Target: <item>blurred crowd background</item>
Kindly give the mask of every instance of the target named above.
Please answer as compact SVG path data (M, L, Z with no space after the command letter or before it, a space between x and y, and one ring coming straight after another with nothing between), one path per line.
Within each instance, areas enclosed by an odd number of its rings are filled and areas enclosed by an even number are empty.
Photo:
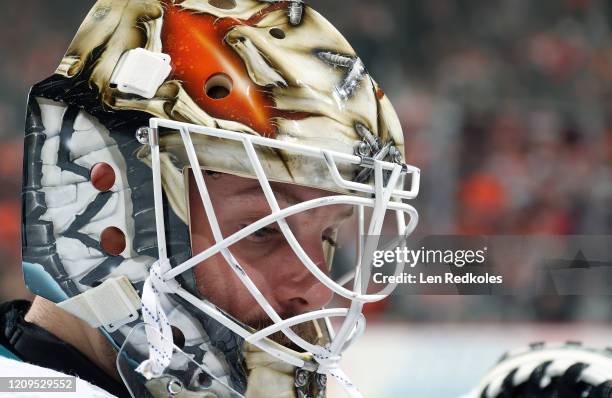
M335 1L311 0L312 4L344 33L393 102L404 127L409 162L422 168L422 192L415 205L421 214L420 234L608 234L612 226L612 2L601 0L349 0ZM20 197L23 121L28 88L54 71L73 35L93 1L55 0L22 0L18 2L3 2L0 18L0 85L0 299L29 296L22 286L20 267ZM378 310L381 318L413 321L511 320L530 321L608 320L611 307L606 299L594 297L519 298L455 297L396 297Z

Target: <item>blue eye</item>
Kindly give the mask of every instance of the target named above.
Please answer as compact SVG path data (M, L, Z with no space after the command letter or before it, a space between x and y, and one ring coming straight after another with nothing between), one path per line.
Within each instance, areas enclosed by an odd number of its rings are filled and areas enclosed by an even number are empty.
M253 235L260 237L267 236L278 232L278 231L272 228L270 228L264 227L254 232Z
M245 238L246 240L257 243L264 243L271 239L276 238L280 233L279 229L268 227L264 227L257 230L250 235ZM243 228L248 225L249 224L243 225Z

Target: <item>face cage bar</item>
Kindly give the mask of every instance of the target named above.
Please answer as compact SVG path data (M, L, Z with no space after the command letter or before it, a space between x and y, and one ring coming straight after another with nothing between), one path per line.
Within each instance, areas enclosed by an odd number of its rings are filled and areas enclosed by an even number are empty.
M351 396L359 396L357 390L338 367L339 356L364 332L365 320L362 311L364 303L382 300L390 294L395 287L391 284L375 294L364 294L364 281L369 280L370 265L362 271L361 263L364 256L362 237L364 233L364 207L374 207L368 229L367 249L376 247L387 209L395 210L399 235L405 237L411 234L418 222L418 214L414 207L404 203L401 199L413 199L418 195L420 171L416 167L377 160L268 138L152 117L148 130L148 140L151 150L158 251L163 273L162 277L168 289L249 342L273 356L294 366L335 376ZM228 249L233 244L261 228L275 222L278 224L285 238L303 264L319 281L336 294L351 300L350 308L320 309L283 320L267 301ZM190 133L200 134L242 142L260 185L271 209L272 213L226 238L222 235L203 176ZM158 127L173 129L180 132L215 241L214 245L173 268L169 265L166 249ZM357 264L354 272L344 283L354 279L352 291L335 282L318 267L305 252L293 234L285 219L290 216L310 209L335 204L346 204L358 206L359 228L357 251ZM324 160L335 183L341 188L374 195L374 199L347 195L337 195L314 199L285 208L280 209L255 149L254 144L297 153ZM225 315L212 303L199 299L180 286L173 278L220 252L228 264L274 324L255 333L249 331ZM323 318L330 331L332 342L327 348L307 342L289 328L294 325ZM342 162L374 168L375 186L346 180L340 174L336 162ZM306 362L297 355L280 349L266 337L281 330L294 343L312 354L317 363ZM408 191L394 188L405 174L411 174L411 187ZM329 317L346 317L335 337ZM400 275L405 264L398 261L394 275ZM390 171L387 185L383 187L383 171ZM366 264L371 264L371 255L366 254ZM404 217L406 212L410 218L407 226Z

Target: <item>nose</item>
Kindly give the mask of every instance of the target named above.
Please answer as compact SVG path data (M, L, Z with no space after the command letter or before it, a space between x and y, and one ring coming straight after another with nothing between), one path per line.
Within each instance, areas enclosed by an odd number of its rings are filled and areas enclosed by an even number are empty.
M291 249L289 247L290 252L286 258L291 258L283 267L282 276L279 272L279 284L274 290L275 300L281 308L282 313L295 314L300 314L315 310L320 309L331 301L333 295L332 291L314 276ZM319 240L318 247L309 248L302 246L316 266L327 274L328 268L323 253L321 242Z

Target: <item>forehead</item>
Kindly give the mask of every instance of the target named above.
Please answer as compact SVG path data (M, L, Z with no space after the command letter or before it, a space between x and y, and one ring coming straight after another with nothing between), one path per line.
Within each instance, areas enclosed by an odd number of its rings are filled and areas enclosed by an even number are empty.
M254 204L260 201L267 203L263 190L258 180L251 178L242 177L230 174L216 173L211 175L205 173L205 181L213 201L236 204L247 202ZM334 193L325 190L286 183L270 182L271 187L277 200L282 204L291 205L327 196L334 195ZM189 191L197 193L197 188L192 170L188 168L189 178Z

